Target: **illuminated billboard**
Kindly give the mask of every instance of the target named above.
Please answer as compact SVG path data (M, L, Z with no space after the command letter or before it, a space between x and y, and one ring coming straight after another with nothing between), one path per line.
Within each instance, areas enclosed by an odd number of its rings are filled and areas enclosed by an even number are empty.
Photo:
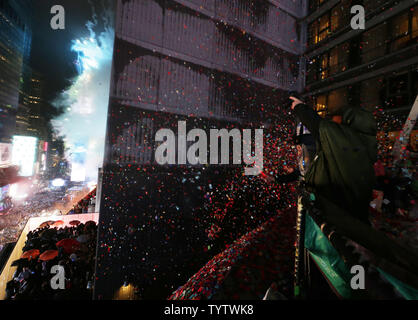
M76 182L84 182L86 177L86 168L85 164L86 160L86 151L87 151L86 147L82 144L76 144L73 150L72 156L71 157L72 161L71 166L72 166L71 173L71 181Z
M12 146L13 144L12 155L12 163L20 167L19 174L21 176L28 177L33 175L34 171L34 165L36 160L36 156L37 144L38 140L36 137L24 136L13 136L13 141Z

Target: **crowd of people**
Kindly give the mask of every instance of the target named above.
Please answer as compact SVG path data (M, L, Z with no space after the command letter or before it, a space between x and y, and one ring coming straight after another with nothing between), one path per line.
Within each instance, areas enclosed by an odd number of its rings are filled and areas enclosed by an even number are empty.
M69 227L57 228L45 223L35 230L28 233L23 252L22 257L14 262L17 267L12 279L7 283L6 294L6 300L35 300L46 299L50 300L91 299L94 276L94 266L96 246L97 226L94 221L89 221L84 224L74 219ZM54 289L50 281L56 274L51 272L51 268L56 265L64 267L65 289Z
M94 190L81 200L75 205L73 207L70 211L69 214L74 214L91 213L95 212L96 196L96 191Z
M382 212L391 215L405 216L413 218L418 218L417 214L416 201L418 193L417 184L417 172L416 167L405 161L395 166L387 166L379 159L375 164L375 171L378 182L377 183L376 190L381 192L380 197L382 199L382 203L376 208Z
M50 215L61 215L67 213L72 214L87 213L94 212L95 204L95 189L82 200L73 207L69 213L71 203L74 197L78 196L79 193L62 190L55 190L53 191L42 191L31 195L23 201L15 202L12 208L9 210L7 215L0 216L0 249L3 244L17 241L29 218Z
M16 202L13 207L9 210L7 215L0 216L0 246L10 242L16 242L25 225L30 218L39 216L49 211L57 211L53 209L58 201L63 197L62 193L52 192L41 192L31 196L26 201ZM58 210L56 214L60 214Z
M374 192L374 198L370 205L372 221L375 228L384 232L389 236L396 239L401 239L410 246L418 248L418 237L417 233L418 213L418 202L415 200L418 199L418 173L413 161L409 160L407 161L403 160L394 165L392 161L379 159L375 164L375 172L377 180Z
M261 277L253 276L250 285L243 286L244 279L241 272L236 281L229 270L248 270L249 263L239 265L242 258L238 249L236 239L248 241L247 236L268 218L286 218L296 210L296 196L298 192L295 179L286 179L297 170L296 149L287 129L295 125L282 116L281 123L277 122L274 128L280 134L274 135L265 129L264 153L270 155L266 160L264 172L275 179L263 179L266 183L259 179L236 176L225 180L225 186L208 194L206 208L212 215L212 223L207 233L209 238L214 241L211 251L220 253L189 280L185 285L180 287L171 295L169 299L210 299L216 296L224 298L242 297L257 292L260 296L263 292L254 290L255 285L260 283ZM417 173L413 160L403 161L394 165L392 159L387 159L379 152L380 159L374 164L378 183L373 186L375 193L380 192L381 202L380 206L376 206L376 201L371 203L371 211L379 208L381 215L372 215L373 227L386 233L405 238L410 245L418 244L416 229L417 216ZM369 216L367 210L370 199L366 193L360 193L362 204L361 208L353 207L351 211L363 208L364 222ZM370 156L370 161L365 169L370 176L367 187L374 185L372 165L377 158ZM278 268L268 268L272 261L270 256L270 260L261 269L265 275ZM352 160L349 167L357 173L358 163ZM285 255L290 258L294 252L294 247L290 245ZM348 157L344 149L340 159L342 163ZM289 236L275 243L281 243L295 239ZM370 150L374 151L375 141L371 141ZM285 251L272 256L282 258ZM290 209L285 212L275 212L275 209ZM264 250L258 250L260 256L268 253ZM402 220L408 220L411 224L398 223ZM332 197L333 201L338 195L337 191ZM358 152L356 144L353 148L354 152ZM345 118L341 117L340 121L349 118L350 114ZM371 131L370 138L374 137L375 133ZM359 180L363 181L363 176L359 176ZM269 243L264 238L262 243ZM281 284L280 289L287 287ZM288 277L293 273L287 272ZM340 204L346 202L336 201Z
M261 240L257 237L251 238L254 243L250 242L248 236L255 235L254 230L274 219L288 219L293 221L297 203L298 186L296 181L284 181L277 179L272 183L253 177L244 176L238 173L225 179L223 184L213 190L211 184L206 194L201 214L196 216L200 226L205 226L208 239L206 253L216 257L203 268L183 287L174 292L171 298L209 298L220 293L229 298L234 290L229 291L222 283L229 273L220 273L232 268L240 261L268 251L258 250L238 257L238 248L242 243L253 244L267 243L266 239ZM27 299L90 299L93 277L97 226L92 224L79 224L74 226L59 229L48 226L37 229L29 234L24 251L39 250L39 257L32 259L21 258L17 263L17 269L13 278L7 285L7 297L12 300ZM373 212L373 227L397 235L408 230L397 222L402 219L410 221L414 230L418 218L417 203L417 170L413 163L406 161L393 165L393 159L381 158L374 165L377 182L374 188L375 198L370 205ZM265 164L265 171L272 176L288 176L289 168L294 172L298 169L297 149L288 128L294 125L292 121L282 116L281 122L269 130L265 130L265 153L270 155ZM242 263L239 268L235 267L238 281L230 275L225 283L234 283L231 287L243 294L249 290L239 287L243 268L252 277L256 270L267 270L272 255L286 258L286 266L293 262L293 245L294 235L287 234L280 242L283 246L281 254L272 253L256 267L248 269L248 264ZM65 290L53 290L50 281L53 276L50 272L53 265L62 265L65 270ZM69 214L76 214L93 212L95 204L95 192L92 192L73 207ZM56 243L66 239L72 239L80 243L75 250L67 251ZM40 255L49 250L57 251L57 257L44 261L39 259ZM209 277L208 272L218 277L215 287L210 287L216 282ZM264 292L260 289L253 290L259 298ZM410 239L414 237L418 248L418 239L412 231ZM285 235L285 229L281 229L276 235ZM128 229L128 234L133 237L134 231ZM383 223L391 220L386 218L393 218L394 223ZM220 271L214 272L216 266L221 266ZM288 223L288 231L295 231ZM266 277L266 285L272 279ZM288 276L291 272L282 272ZM146 265L145 258L141 263ZM166 242L171 239L167 235Z
M210 299L221 300L263 299L267 288L273 283L279 286L283 296L291 296L292 280L292 272L294 265L294 244L296 231L294 227L294 222L296 218L296 212L292 208L271 217L261 225L240 237L215 256L195 274L182 286L172 293L168 300L206 300Z

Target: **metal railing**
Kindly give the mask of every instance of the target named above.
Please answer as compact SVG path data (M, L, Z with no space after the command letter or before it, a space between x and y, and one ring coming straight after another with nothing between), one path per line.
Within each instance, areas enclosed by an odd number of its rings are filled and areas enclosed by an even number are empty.
M408 248L397 242L387 237L381 232L352 217L349 213L332 202L322 197L317 197L316 204L308 209L309 214L329 240L345 262L351 265L361 264L367 269L366 276L366 280L369 285L365 292L354 298L385 299L392 299L397 297L393 289L389 284L382 282L376 270L380 269L413 288L418 289L418 251L412 248ZM365 262L359 263L360 255L354 252L354 247L350 246L350 242L355 243L365 249L370 260ZM299 261L299 269L303 263ZM301 255L298 258L303 259Z

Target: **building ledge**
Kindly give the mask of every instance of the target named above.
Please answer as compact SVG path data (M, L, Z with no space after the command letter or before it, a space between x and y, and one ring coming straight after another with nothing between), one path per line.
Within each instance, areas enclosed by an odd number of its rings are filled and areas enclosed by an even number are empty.
M267 1L274 5L278 8L284 11L292 16L296 19L301 19L305 17L306 15L307 8L305 7L300 8L302 12L298 12L288 6L286 6L286 2L282 1L274 0L269 0ZM301 2L302 4L307 1L301 0Z
M343 81L347 79L355 78L367 73L372 73L376 70L381 70L388 66L390 67L395 63L400 61L407 62L412 65L418 62L418 57L417 53L418 47L418 43L411 46L389 54L371 61L349 69L343 72L338 73L331 76L326 79L306 84L306 88L313 90L330 85L336 82Z
M111 95L111 99L117 100L121 105L134 107L149 111L171 113L177 115L181 115L200 118L204 118L213 119L232 122L237 123L242 123L243 119L240 118L221 115L218 115L214 113L209 113L208 111L204 111L185 109L184 108L180 109L173 106L159 104L155 104L140 102L133 99L127 99L126 97L120 96Z
M302 43L301 42L297 49L291 47L282 42L275 40L257 32L247 28L239 23L233 21L227 17L222 17L217 14L216 9L213 11L208 10L190 1L184 0L173 0L173 1L191 9L204 15L211 19L215 20L219 22L225 22L229 25L246 32L254 37L259 39L273 46L293 54L298 55L302 54L304 50ZM276 1L270 0L269 2L273 4L280 9L281 9L296 19L300 19L289 12L283 9L283 5L281 5Z
M312 84L305 87L310 92L303 96L310 96L315 95L337 89L355 83L359 82L379 76L384 74L400 70L412 65L418 64L418 55L407 60L404 60L397 63L393 63L372 71L366 72L360 74L352 69L350 69L350 76L349 78L348 73L344 72L344 79L341 79L337 82L334 76L331 80L330 78L326 85L322 83L314 87ZM363 68L366 66L367 69L367 65L361 67Z
M116 37L122 40L138 46L140 46L153 52L157 52L163 55L167 56L184 61L197 65L202 66L208 69L213 69L224 73L228 73L236 75L244 79L253 81L269 87L283 90L287 91L296 89L297 83L293 85L289 85L288 87L283 86L271 81L260 78L253 75L243 73L233 69L226 65L225 66L211 62L169 49L165 48L149 42L141 40L134 39L130 37L117 33L116 32Z
M309 24L310 23L319 18L326 12L331 9L341 1L339 0L330 0L325 3L321 5L314 11L312 13L308 13L304 20Z

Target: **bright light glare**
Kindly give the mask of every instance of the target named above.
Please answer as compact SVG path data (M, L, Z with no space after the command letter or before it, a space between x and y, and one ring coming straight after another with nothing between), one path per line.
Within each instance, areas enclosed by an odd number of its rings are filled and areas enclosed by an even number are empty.
M109 99L110 78L112 62L114 33L113 28L109 24L110 20L103 21L105 28L101 33L95 33L96 22L87 22L86 27L90 33L89 36L72 41L71 51L77 54L76 66L79 74L73 79L71 84L53 103L57 106L66 105L65 113L59 117L53 120L54 127L60 136L65 136L66 155L72 167L71 180L79 182L89 180L97 180L97 170L102 165L106 127L107 111ZM81 145L85 146L85 161L74 163L73 154L80 152L76 149ZM91 140L97 141L94 145Z
M97 183L94 181L89 181L87 185L90 191L92 191L95 187L96 189Z
M18 165L20 168L19 175L22 176L28 177L33 175L34 164L36 159L37 139L36 137L22 136L13 136L13 141L12 162L14 165Z
M86 175L86 169L84 165L76 162L75 162L73 163L72 164L71 177L71 181L76 182L81 182L85 181Z
M52 185L55 187L61 187L65 185L65 180L64 180L60 178L56 178L58 179L54 179L52 182Z
M17 200L22 200L26 198L27 198L28 194L26 193L20 193L19 191L18 184L12 184L10 187L9 191L9 195L12 199Z

